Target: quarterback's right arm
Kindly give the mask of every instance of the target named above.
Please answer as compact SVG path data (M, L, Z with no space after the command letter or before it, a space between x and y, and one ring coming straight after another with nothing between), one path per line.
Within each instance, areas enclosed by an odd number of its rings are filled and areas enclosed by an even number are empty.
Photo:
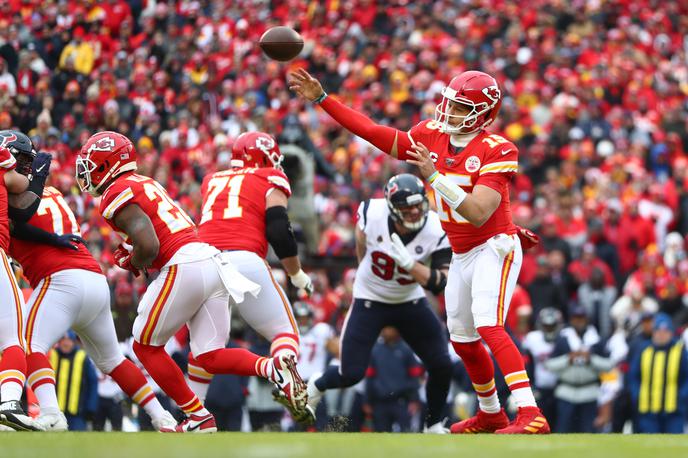
M281 189L273 188L266 198L266 237L290 278L292 284L310 296L313 288L310 278L302 269L298 254L297 242L287 213L288 197Z
M406 152L412 144L407 133L390 127L377 124L368 117L357 111L328 96L317 79L313 78L305 69L298 69L290 74L289 87L306 99L321 106L334 120L354 134L366 140L384 152L394 157L402 160L406 159Z
M137 269L142 269L150 266L158 255L160 246L153 224L147 214L136 204L128 204L118 211L114 217L114 221L115 225L123 230L131 241L133 246L130 259L130 264Z

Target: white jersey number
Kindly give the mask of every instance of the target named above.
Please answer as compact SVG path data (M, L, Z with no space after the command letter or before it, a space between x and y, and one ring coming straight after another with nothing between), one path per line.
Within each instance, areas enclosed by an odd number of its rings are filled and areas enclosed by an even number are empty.
M68 233L80 235L79 227L72 212L67 203L61 195L53 195L49 198L43 198L40 203L37 213L39 215L45 215L49 213L52 219L52 226L54 234L62 235ZM67 218L69 223L68 232L65 232L65 215Z
M146 182L143 186L146 196L152 201L157 201L157 214L166 225L172 234L193 226L193 223L189 216L169 197L164 189L156 182Z
M245 175L236 175L231 177L223 176L214 177L208 181L208 196L205 204L202 210L202 216L200 224L212 219L212 208L219 194L229 186L229 190L227 207L223 211L223 219L239 218L243 215L243 210L239 203L239 197L242 185Z

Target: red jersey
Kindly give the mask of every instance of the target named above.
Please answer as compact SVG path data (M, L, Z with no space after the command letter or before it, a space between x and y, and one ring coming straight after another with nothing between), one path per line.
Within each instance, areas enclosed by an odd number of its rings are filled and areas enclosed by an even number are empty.
M79 269L102 273L99 265L84 245L78 244L78 250L74 251L68 248L60 247L29 241L22 240L11 237L10 254L22 267L25 275L34 289L42 279L54 273L69 269ZM60 192L52 187L45 187L40 204L36 212L28 222L32 226L36 227L45 231L61 235L68 234L80 234L79 226L70 208Z
M8 192L4 180L4 175L7 171L12 170L16 167L16 161L14 157L4 145L4 139L0 139L3 145L0 145L0 248L7 253L10 243L10 238L8 208L9 203L8 198Z
M123 237L126 243L132 244L127 234L115 224L114 220L117 213L128 205L137 204L151 220L160 245L158 254L151 266L156 269L161 269L181 247L189 243L200 242L195 230L195 225L188 215L169 196L165 189L157 182L151 178L133 173L129 173L118 177L114 183L110 185L103 194L100 202L99 211L111 227Z
M501 193L501 203L492 215L482 227L476 227L471 224L457 212L453 210L435 193L437 210L454 252L462 254L483 243L498 233L512 234L516 233L516 228L512 221L508 186L511 178L518 170L518 150L515 145L501 136L482 130L464 149L456 148L450 145L450 135L440 132L438 124L432 120L426 120L413 127L408 133L415 143L421 142L429 149L437 170L446 176L468 193L478 184L487 186Z
M291 193L289 182L285 174L281 171L271 167L251 168L232 169L211 174L205 177L201 189L203 197L202 215L199 227L199 236L205 242L221 250L244 250L254 252L263 258L267 256L268 244L266 237L266 197L271 190L277 189L283 192L289 197Z

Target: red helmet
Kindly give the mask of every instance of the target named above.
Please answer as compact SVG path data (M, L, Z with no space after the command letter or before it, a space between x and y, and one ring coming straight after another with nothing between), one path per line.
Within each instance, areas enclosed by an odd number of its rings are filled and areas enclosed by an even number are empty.
M82 192L87 192L94 196L99 196L104 190L100 188L111 179L125 172L137 170L136 162L137 156L133 143L124 135L111 131L104 131L92 135L82 147L80 152L76 159L76 178Z
M236 167L273 167L280 170L282 169L281 164L283 157L275 140L271 135L263 132L244 132L237 138L232 147L232 165Z
M443 97L442 102L435 107L435 120L440 126L441 131L450 134L466 134L476 132L490 125L496 117L501 105L502 94L496 80L488 74L478 71L467 71L452 79L448 86L444 87L441 93ZM470 110L465 116L449 114L449 105L450 101L469 106ZM450 120L460 121L450 123Z

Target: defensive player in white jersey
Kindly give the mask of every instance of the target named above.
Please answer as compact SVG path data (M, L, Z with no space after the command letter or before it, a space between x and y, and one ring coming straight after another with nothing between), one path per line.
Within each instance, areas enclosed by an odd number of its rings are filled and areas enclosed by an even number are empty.
M553 394L557 383L557 375L546 368L544 363L550 356L554 348L556 339L563 324L563 318L560 311L552 307L546 307L539 311L536 321L536 329L526 335L521 346L523 351L528 357L532 366L533 386L537 390L538 404L546 418L551 422L556 422L556 399Z
M447 342L448 338L439 320L426 299L426 290L436 295L444 291L451 251L437 214L430 210L423 182L409 173L391 177L385 188L385 199L372 199L359 204L356 232L356 245L359 264L354 283L354 301L347 315L340 340L341 367L330 366L320 378L311 378L308 384L309 404L313 410L327 389L353 386L363 378L369 362L371 350L384 326L394 326L425 365L429 375L426 386L428 409L426 432L447 433L441 421L449 387L452 366L448 355Z

